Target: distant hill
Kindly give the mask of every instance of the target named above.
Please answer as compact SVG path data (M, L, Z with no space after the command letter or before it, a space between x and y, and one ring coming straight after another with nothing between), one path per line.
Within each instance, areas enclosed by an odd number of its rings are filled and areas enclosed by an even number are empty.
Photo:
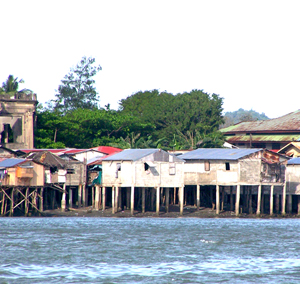
M232 125L236 124L240 122L250 121L265 120L270 119L264 114L266 113L261 113L261 114L253 110L245 110L241 108L239 110L232 112L225 112L224 117L225 123L219 128L224 128L229 126Z

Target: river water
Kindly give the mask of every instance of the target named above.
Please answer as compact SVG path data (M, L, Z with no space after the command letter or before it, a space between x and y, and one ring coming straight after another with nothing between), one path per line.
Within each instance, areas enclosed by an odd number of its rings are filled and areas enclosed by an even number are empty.
M0 218L0 283L192 283L300 283L300 219L216 219L178 218L173 219L145 218L67 218Z

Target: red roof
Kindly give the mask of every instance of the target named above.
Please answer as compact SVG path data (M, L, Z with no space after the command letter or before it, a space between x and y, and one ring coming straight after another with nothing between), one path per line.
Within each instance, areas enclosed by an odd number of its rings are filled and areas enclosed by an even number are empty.
M91 148L105 154L109 154L108 155L123 151L122 149L114 147L106 146L99 146L97 147Z

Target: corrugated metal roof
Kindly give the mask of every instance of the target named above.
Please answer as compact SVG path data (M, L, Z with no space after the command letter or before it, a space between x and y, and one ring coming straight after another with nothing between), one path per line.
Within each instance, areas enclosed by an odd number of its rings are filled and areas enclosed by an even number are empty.
M298 156L297 158L293 158L288 161L287 164L290 165L295 164L296 165L300 165L300 159Z
M250 142L250 139L252 142L283 142L300 141L300 134L298 135L279 134L269 135L252 135L251 140L250 137L250 135L242 135L226 136L226 134L225 133L226 141L230 143L245 142Z
M108 146L100 146L96 147L90 148L93 149L105 154L111 154L123 151L122 149L114 147Z
M200 148L179 156L181 159L188 160L237 160L241 158L260 151L263 150L259 148L245 149L234 149L214 148Z
M9 158L7 159L6 159L0 162L0 168L7 168L16 166L16 165L25 161L27 160L25 159L21 159Z
M219 130L224 133L249 132L268 132L266 131L278 132L283 131L281 132L293 131L300 132L300 110L296 111L288 114L278 118L273 119L256 121L252 122L243 122L226 128Z
M102 160L104 161L113 160L111 161L122 160L135 161L140 159L144 157L152 154L160 150L158 149L126 149L121 152L115 154L111 156L104 159Z

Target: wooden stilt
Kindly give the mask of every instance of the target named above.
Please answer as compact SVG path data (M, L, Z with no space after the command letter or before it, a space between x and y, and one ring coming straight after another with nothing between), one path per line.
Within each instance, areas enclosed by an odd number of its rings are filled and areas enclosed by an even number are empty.
M92 186L92 208L95 208L95 186Z
M235 212L236 216L239 216L239 212L240 200L240 184L238 184L236 190L236 199L235 208Z
M216 185L216 214L219 215L220 211L220 189L219 185Z
M65 212L66 208L66 185L64 182L63 186L63 190L61 202L61 211L64 212Z
M102 188L102 211L104 212L105 211L106 203L106 188L104 185Z
M262 186L261 189L261 214L264 214L264 186Z
M131 208L130 206L131 210L131 215L135 214L134 213L134 190L135 190L134 186L131 186Z
M165 188L166 198L165 203L166 213L170 212L169 211L169 188Z
M10 201L11 201L10 207L10 211L9 215L12 216L13 216L14 210L14 188L12 188L11 191L11 197Z
M25 191L25 215L27 218L29 211L29 198L28 196L29 190L28 186Z
M86 184L83 184L82 187L82 201L83 207L87 207L88 205L87 195L87 191Z
M120 210L118 209L122 210L123 206L122 201L122 188L120 187L118 187L118 206L117 210Z
M226 194L225 189L226 188L222 187L222 191L221 206L221 212L225 211L224 210L225 195Z
M120 187L116 186L115 191L115 212L118 212L119 204L119 188Z
M286 213L286 208L285 210L286 204L286 182L283 187L282 200L282 215L285 215Z
M258 217L261 213L260 209L261 211L261 187L262 189L261 183L258 187L257 202L257 208L256 215L258 215Z
M200 186L201 185L197 184L197 188L196 191L197 191L196 195L197 197L196 196L197 200L197 210L201 209L200 208Z
M175 206L176 202L176 187L174 187L174 194L173 199L174 197L173 203Z
M129 210L130 206L130 188L126 188L126 208L128 208Z
M287 209L288 213L291 214L292 212L292 194L288 194L287 197L287 206L288 204Z
M112 190L112 214L115 214L115 188L113 185Z
M275 207L276 213L280 213L280 194L276 194L275 197Z
M68 193L69 197L68 195L69 199L69 208L73 208L73 191L71 187L69 187L69 195Z
M156 189L156 214L159 215L160 209L160 189L159 185Z
M79 209L82 205L82 187L81 183L78 187L78 207Z
M297 198L297 214L300 215L300 195L298 195Z
M252 186L249 186L249 214L253 214L252 199Z
M145 187L143 187L142 190L142 213L145 213Z
M180 187L180 214L182 217L183 213L183 211L184 199L183 201L184 197L184 187L182 187L184 186Z
M233 188L234 187L230 186L230 211L233 211Z
M39 208L42 213L44 210L44 188L42 188L44 187L40 188L40 201Z
M2 192L2 198L1 211L1 215L4 215L5 199L5 195L3 187L1 190Z
M100 186L97 184L95 187L95 201L94 206L95 210L99 211L100 209L100 201L99 203L100 199L99 201L100 197Z
M274 189L274 185L271 185L270 192L270 216L274 215L273 214L273 199Z

